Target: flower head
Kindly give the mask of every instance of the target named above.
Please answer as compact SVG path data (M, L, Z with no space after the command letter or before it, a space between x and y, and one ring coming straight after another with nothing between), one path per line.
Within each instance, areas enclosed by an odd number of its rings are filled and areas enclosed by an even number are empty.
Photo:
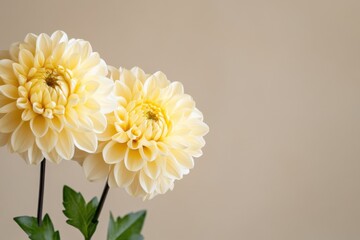
M105 114L112 111L112 101L109 96L113 87L113 81L106 77L108 72L106 64L100 57L98 53L92 51L91 45L86 41L78 39L69 39L64 32L56 31L50 37L46 34L35 35L29 33L23 41L13 44L8 51L2 51L0 55L0 141L3 145L7 144L12 151L19 153L25 158L28 163L37 164L45 157L52 162L59 162L63 159L73 159L75 147L87 152L94 152L97 148L98 139L97 134L105 130L107 123Z
M162 194L173 188L175 180L181 179L194 165L194 158L202 155L201 149L205 143L203 137L208 131L208 126L204 123L201 112L195 107L195 103L189 95L185 94L181 82L170 82L162 72L158 72L152 75L145 74L141 69L135 68L128 70L120 68L120 70L110 67L111 78L115 80L115 96L117 100L117 109L112 113L107 115L108 126L105 132L99 136L101 142L96 154L91 154L84 157L83 165L86 175L91 181L109 175L109 186L115 186L124 187L130 195L142 197L147 200L158 194Z

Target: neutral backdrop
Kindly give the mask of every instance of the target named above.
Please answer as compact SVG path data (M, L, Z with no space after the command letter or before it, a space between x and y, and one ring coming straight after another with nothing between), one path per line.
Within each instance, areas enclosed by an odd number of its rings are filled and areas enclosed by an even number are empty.
M7 49L11 43L23 39L28 32L49 34L58 29L66 31L70 37L87 39L109 64L128 68L139 66L149 73L162 69L170 80L183 82L186 92L192 95L210 127L203 156L196 160L195 168L182 180L177 182L173 191L146 202L130 197L121 189L111 190L100 219L100 224L94 240L105 240L110 208L116 216L146 208L148 213L143 232L147 240L243 239L248 240L360 240L360 20L360 1L340 1L318 0L278 1L272 0L227 1L223 0L214 1L76 1L72 0L52 1L1 1L0 20L0 49ZM10 154L5 147L0 149L0 238L8 240L27 239L12 219L15 215L36 215L39 166L28 166L16 155ZM82 239L78 231L68 226L62 213L62 187L65 183L84 193L87 199L101 194L104 182L88 183L85 179L81 168L74 162L64 161L58 165L48 163L44 211L49 213L64 240Z

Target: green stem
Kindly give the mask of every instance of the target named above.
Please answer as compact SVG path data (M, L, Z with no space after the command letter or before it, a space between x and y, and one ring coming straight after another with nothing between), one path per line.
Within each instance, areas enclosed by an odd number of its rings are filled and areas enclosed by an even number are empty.
M40 172L40 176L39 191L38 202L37 217L38 225L41 226L42 224L42 219L43 203L44 197L45 179L46 159L45 158L44 158L41 163Z
M108 181L106 179L106 183L103 190L99 204L97 208L94 216L92 220L93 223L97 223L105 201L108 193L109 189Z

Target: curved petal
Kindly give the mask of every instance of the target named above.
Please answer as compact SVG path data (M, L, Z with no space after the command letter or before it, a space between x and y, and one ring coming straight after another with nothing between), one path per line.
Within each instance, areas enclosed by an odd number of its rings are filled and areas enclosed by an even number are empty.
M31 129L36 137L41 137L45 135L48 130L49 126L48 120L44 117L41 115L36 115L35 117L30 120L30 125Z
M44 54L45 58L48 58L51 54L52 47L52 43L50 37L46 34L43 33L39 35L36 42L36 47L37 51L41 51Z
M147 161L151 161L155 159L156 156L158 151L155 144L150 144L147 146L143 145L143 146L139 148L139 151L142 158Z
M143 190L147 193L151 193L155 190L156 184L155 186L155 181L149 177L143 172L145 171L140 171L139 178L140 185L142 186Z
M24 65L28 67L29 69L33 67L34 63L34 57L32 53L26 49L21 49L19 53L19 63L22 65Z
M44 157L40 149L34 144L33 144L28 151L28 159L30 164L34 164L36 165L42 161Z
M133 171L138 171L143 167L146 162L141 156L138 150L133 150L128 148L125 155L125 165L128 170Z
M164 169L167 176L171 178L176 179L178 180L182 178L183 174L182 172L182 168L172 159L169 156L166 160L165 169Z
M36 142L39 148L44 152L48 153L53 150L58 140L58 136L52 129L48 129L47 133L44 136L36 138ZM58 155L57 152L56 155Z
M11 143L12 147L15 152L24 152L30 148L34 143L34 137L32 132L30 129L29 122L22 122L17 128L14 132L11 137Z
M64 121L63 116L59 116L53 115L55 116L51 119L50 124L50 126L52 129L57 131L58 132L62 131L62 130L64 126Z
M95 133L91 132L81 132L73 131L71 132L76 146L77 147L82 150L90 153L94 153L96 151L98 144L97 138Z
M18 97L18 88L16 86L8 84L0 86L0 92L5 96L12 99L17 99Z
M57 45L58 43L63 42L67 42L68 40L67 34L65 32L58 30L53 33L52 32L51 38L53 46L53 47Z
M172 189L174 185L174 179L172 179L168 178L164 176L160 178L156 186L156 191L160 193L160 194L164 194L165 193L170 189L172 190Z
M120 96L125 98L128 102L130 101L132 97L131 90L126 86L124 82L120 81L115 81L115 89L114 87L115 96Z
M97 113L90 115L90 117L92 121L94 129L97 133L101 133L105 131L107 124L107 120L104 114L97 112Z
M124 161L119 162L121 163L116 164L113 171L114 171L114 175L116 182L119 187L126 187L130 185L134 179L135 175L136 175L135 173L128 170L126 168L124 164Z
M125 144L121 144L114 141L111 141L104 147L103 152L104 161L109 164L114 164L119 162L123 160L124 159L127 148L127 145Z
M115 135L117 132L114 125L112 124L108 124L106 130L102 133L98 134L98 137L100 141L107 141L111 139L113 135Z
M75 149L73 139L70 133L65 129L63 129L58 135L58 141L55 147L55 148L57 152L63 159L70 160L73 158Z
M8 133L12 132L18 127L21 122L21 112L19 111L16 111L5 114L0 120L0 132L4 133Z
M153 76L155 76L158 80L158 87L162 88L167 87L170 83L170 81L169 81L164 73L160 71L158 71L153 74Z
M3 146L9 143L9 141L11 138L11 133L6 133L8 134L2 133L0 133L0 146Z
M134 67L130 70L133 75L142 82L144 83L147 78L148 78L148 74L145 73L141 68L137 67Z
M9 84L16 86L18 86L18 81L16 75L14 74L13 67L13 61L8 59L4 59L0 60L0 76L2 79L4 83Z
M173 155L177 162L178 163L183 167L187 168L188 169L192 169L194 166L194 159L188 154L184 151L181 151L173 149L171 151Z
M107 182L110 188L118 187L118 186L116 182L113 169L113 164L110 168L109 166L110 170L110 172L108 176L108 180Z
M11 102L0 107L0 113L5 113L12 112L17 110L17 104L14 100L13 102Z
M153 179L157 179L159 176L161 171L160 171L161 169L157 161L155 160L151 162L147 162L143 169L144 169L144 171L149 177Z
M49 153L43 152L44 157L45 155L46 160L49 160L50 162L57 163L57 164L61 162L62 159L61 158L57 153L55 150L51 150L53 151L47 152Z
M126 189L127 192L132 196L145 196L146 194L142 188L139 181L139 174L136 174L133 181Z
M107 177L109 172L109 165L105 163L100 152L96 154L92 154L88 155L83 163L83 168L86 176L88 180L93 181L103 179Z

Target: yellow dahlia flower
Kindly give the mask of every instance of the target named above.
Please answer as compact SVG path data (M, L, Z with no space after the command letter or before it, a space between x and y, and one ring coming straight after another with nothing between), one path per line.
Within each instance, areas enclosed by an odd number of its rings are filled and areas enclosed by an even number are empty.
M185 94L181 82L170 82L162 72L158 72L152 75L148 75L138 68L134 68L130 70L110 68L111 77L115 82L115 95L117 99L117 109L112 113L107 115L108 123L106 131L98 136L101 142L96 153L88 155L82 163L88 179L95 180L109 175L109 187L119 186L125 188L130 195L143 197L145 199L150 199L158 194L162 194L173 188L175 180L179 180L194 167L194 158L202 155L201 149L205 144L203 137L208 131L208 127L203 121L203 117L200 111L195 107L195 103L189 95Z
M87 152L95 152L98 144L97 134L105 130L107 123L105 113L112 112L114 103L109 96L113 89L113 81L107 78L108 71L106 63L101 59L98 53L92 51L91 45L86 41L78 39L69 39L64 32L56 31L50 37L46 34L35 35L29 33L23 41L13 44L8 51L0 51L0 143L3 145L7 144L12 151L20 153L29 164L37 164L44 158L57 163L64 159L68 160L73 158L75 147Z

